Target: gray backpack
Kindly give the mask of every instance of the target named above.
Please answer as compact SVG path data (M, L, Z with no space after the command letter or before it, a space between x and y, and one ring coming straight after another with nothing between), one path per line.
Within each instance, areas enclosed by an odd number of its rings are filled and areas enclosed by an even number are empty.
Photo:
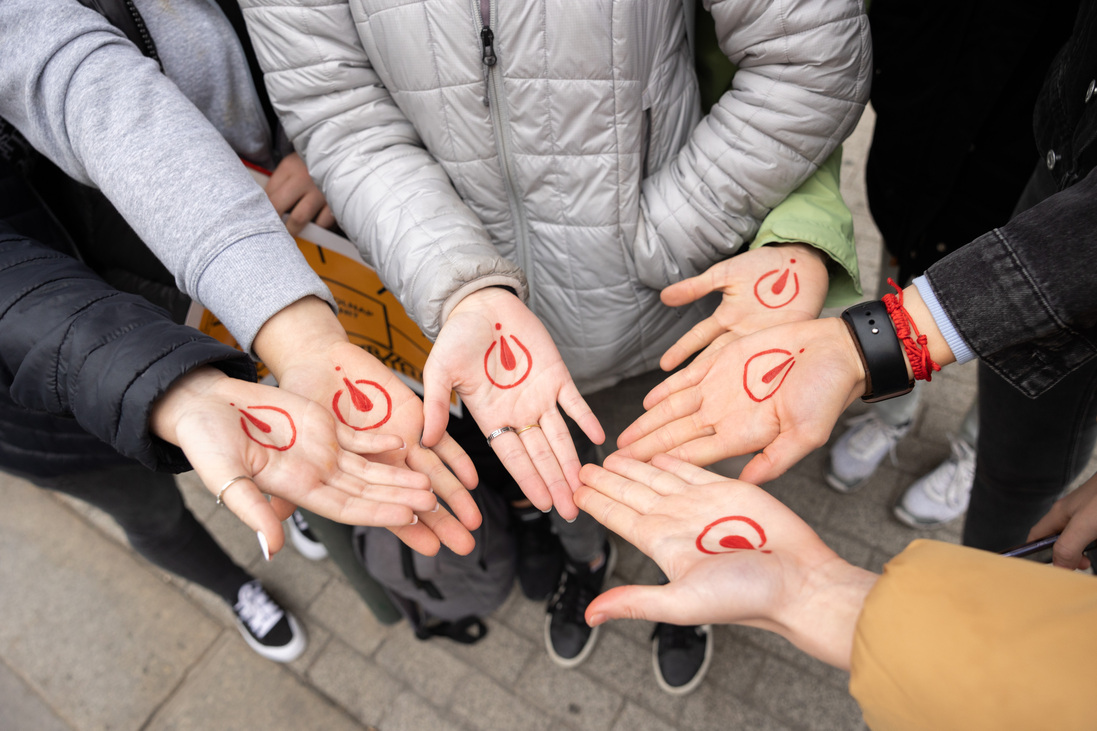
M509 596L517 571L517 546L504 499L484 485L470 492L476 501L483 519L480 527L472 533L477 544L469 556L460 556L443 546L435 556L425 556L409 548L386 528L356 526L354 533L355 553L366 569L386 590L393 602L408 620L420 640L441 635L465 644L476 643L486 635L487 628L482 619L500 606Z

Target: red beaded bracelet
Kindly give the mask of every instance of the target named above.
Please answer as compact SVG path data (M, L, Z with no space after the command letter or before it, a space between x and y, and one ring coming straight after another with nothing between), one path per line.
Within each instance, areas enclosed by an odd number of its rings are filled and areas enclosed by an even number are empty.
M896 294L887 293L881 298L895 327L896 333L906 353L916 380L932 381L932 371L938 371L942 368L932 360L927 344L927 337L919 332L916 325L903 305L903 290L889 277L887 281L896 290ZM913 329L914 337L910 336Z

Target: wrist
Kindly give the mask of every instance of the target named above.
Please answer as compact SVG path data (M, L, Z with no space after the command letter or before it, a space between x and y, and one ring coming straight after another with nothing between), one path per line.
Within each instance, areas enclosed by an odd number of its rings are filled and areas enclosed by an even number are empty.
M777 619L781 627L780 634L805 653L835 667L848 671L856 628L865 600L879 578L877 574L850 564L834 554L829 560L805 569L805 583L797 593L797 600L789 604Z
M259 331L253 343L253 350L279 381L284 373L302 360L309 360L335 346L349 342L346 332L328 304L317 297L309 296L297 301L278 312L267 321Z
M203 366L192 371L173 382L170 388L153 403L149 418L149 431L167 442L179 446L176 434L176 428L186 414L194 405L196 400L208 395L224 383L232 379L220 370L209 366Z

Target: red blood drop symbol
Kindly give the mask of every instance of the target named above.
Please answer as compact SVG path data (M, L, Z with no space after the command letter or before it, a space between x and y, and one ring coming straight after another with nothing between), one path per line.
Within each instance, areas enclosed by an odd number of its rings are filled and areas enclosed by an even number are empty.
M254 436L248 427L249 423L263 434L271 434L274 429L271 425L245 410L238 408L242 415L241 426L247 436L262 447L282 451L288 450L296 441L296 428L292 418L285 410L272 406L248 406L249 411L262 409L274 411L284 416L290 428L290 437L288 443L284 446L279 446L261 441Z
M771 309L776 309L786 306L796 298L799 292L798 275L789 268L782 270L773 270L765 273L757 280L754 289L755 295L760 304ZM770 287L768 293L763 287L763 283L779 273L779 275ZM787 288L790 275L791 275L793 285L790 293L783 298L781 296ZM793 259L791 263L796 263Z
M344 376L343 380L352 405L357 412L365 414L373 411L375 404L373 400L369 399L358 385L374 387L386 400L386 409L384 415L374 423L361 426L350 423L343 414L339 404L343 393L343 389L338 390L335 394L332 401L332 410L340 422L358 431L363 431L378 428L387 422L391 416L392 410L392 400L386 390L377 382L366 380L360 380L352 382Z
M780 387L795 364L795 358L791 352L783 349L771 349L756 354L745 362L743 380L744 389L749 397L756 402L761 402L773 396ZM771 387L766 395L759 397L750 389L749 376L752 363L755 359L774 354L781 354L790 356L777 365L771 368L763 374L760 380L764 384ZM776 386L772 384L776 381Z
M514 372L518 367L518 360L512 347L508 344L506 335L501 335L498 340L494 340L485 353L484 362L485 375L494 386L503 389L513 388L523 382L528 376L532 368L532 358L530 353L517 337L512 335L510 339L524 355L526 363L525 371L512 383L500 383L492 377L492 371L490 366L491 356L497 345L499 345L499 361L505 371ZM501 330L501 323L496 323L495 330Z
M725 551L714 551L705 547L704 542L705 537L716 527L731 522L739 522L744 523L756 532L760 541L756 546L748 537L736 534L730 534L719 539L717 543L728 552L736 550L757 550L762 548L767 542L765 531L757 522L745 516L728 516L712 522L698 535L695 544L699 551L706 554L715 555ZM727 528L732 526L723 526Z

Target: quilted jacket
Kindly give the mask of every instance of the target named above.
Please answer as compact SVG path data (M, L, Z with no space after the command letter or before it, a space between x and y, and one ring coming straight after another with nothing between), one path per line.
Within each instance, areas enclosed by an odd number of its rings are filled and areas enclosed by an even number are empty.
M704 3L714 16L722 48L739 68L733 90L702 120L687 31L687 3L675 0L245 0L241 2L270 93L284 125L348 234L429 336L436 336L452 307L470 292L488 286L510 286L546 324L579 387L586 392L653 368L666 348L705 313L702 303L675 312L659 303L659 289L726 258L750 241L768 212L807 178L854 128L867 97L871 56L867 24L860 0L719 0Z

